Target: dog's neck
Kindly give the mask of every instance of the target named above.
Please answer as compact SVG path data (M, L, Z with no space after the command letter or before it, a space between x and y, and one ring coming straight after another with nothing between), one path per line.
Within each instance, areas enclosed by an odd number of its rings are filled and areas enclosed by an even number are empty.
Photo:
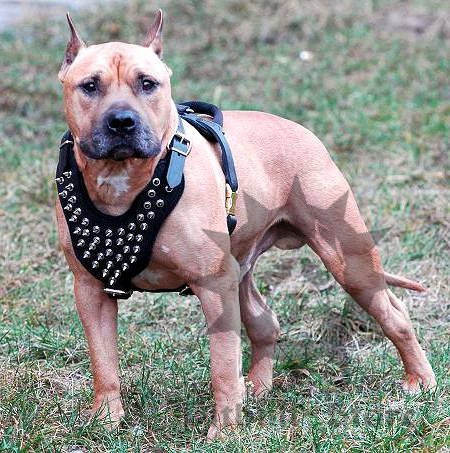
M75 157L91 200L100 211L110 215L120 215L127 211L136 197L148 183L160 159L165 155L167 146L177 129L178 125L178 115L175 104L173 104L161 143L161 151L156 157L147 159L129 158L122 161L106 160L97 160L89 158L80 151L79 147L75 145Z

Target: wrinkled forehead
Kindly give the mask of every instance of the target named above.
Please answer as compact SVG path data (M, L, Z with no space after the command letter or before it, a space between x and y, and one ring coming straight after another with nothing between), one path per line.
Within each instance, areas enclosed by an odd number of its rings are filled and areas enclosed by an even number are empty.
M90 77L111 77L126 80L127 78L134 77L140 74L154 77L158 80L163 80L168 74L166 67L156 54L151 49L136 45L114 42L103 44L90 46L80 52L69 70L66 77L75 82Z

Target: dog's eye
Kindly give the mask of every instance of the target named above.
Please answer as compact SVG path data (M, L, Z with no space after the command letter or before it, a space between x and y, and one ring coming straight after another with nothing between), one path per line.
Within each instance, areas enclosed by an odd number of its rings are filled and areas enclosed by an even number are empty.
M146 78L143 78L141 82L142 86L142 90L146 92L152 91L158 84L156 81Z
M81 88L87 93L91 94L97 91L97 83L94 81L88 81L81 84Z

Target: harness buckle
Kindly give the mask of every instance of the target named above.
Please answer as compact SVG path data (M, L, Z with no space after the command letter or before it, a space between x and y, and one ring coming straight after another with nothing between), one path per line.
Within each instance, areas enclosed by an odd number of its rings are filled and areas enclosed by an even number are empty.
M226 182L226 186L225 203L226 213L230 215L235 215L236 210L237 192L232 191L231 186L227 183Z
M109 288L104 288L103 291L109 296L113 298L117 298L121 299L128 298L132 295L133 291L129 290L124 290Z
M172 140L172 145L170 145L170 149L185 157L187 157L191 151L192 146L190 141L182 132L176 131ZM174 140L178 140L178 142L186 147L186 149L182 149L177 147L174 142L176 141Z

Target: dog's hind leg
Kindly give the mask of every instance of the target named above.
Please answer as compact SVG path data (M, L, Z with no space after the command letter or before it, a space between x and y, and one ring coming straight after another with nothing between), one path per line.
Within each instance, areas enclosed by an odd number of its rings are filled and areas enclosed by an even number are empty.
M272 386L273 364L273 358L275 350L275 346L280 332L279 324L275 314L270 308L258 290L253 279L252 273L254 266L246 273L241 282L239 288L239 295L241 318L251 343L252 356L251 357L251 364L248 376L249 380L253 383L253 392L257 397L261 397L270 390Z

